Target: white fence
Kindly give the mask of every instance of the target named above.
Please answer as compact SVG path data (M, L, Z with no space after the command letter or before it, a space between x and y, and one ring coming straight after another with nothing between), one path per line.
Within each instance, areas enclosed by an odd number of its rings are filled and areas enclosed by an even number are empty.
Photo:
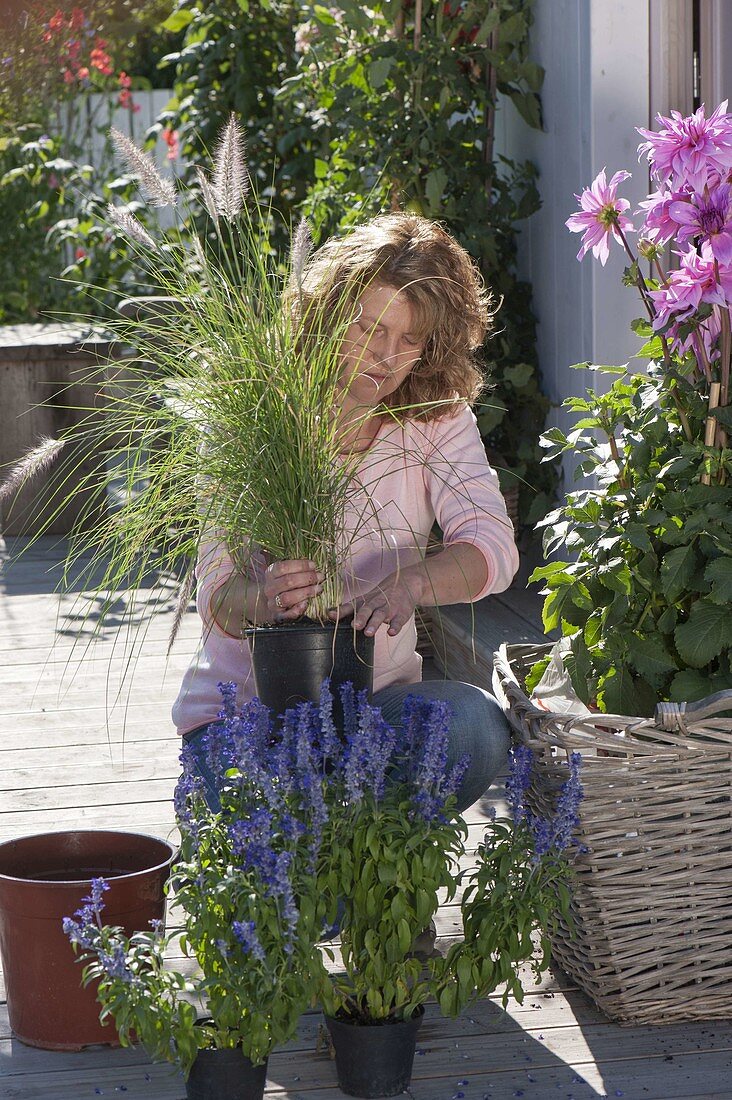
M119 91L109 94L95 93L79 96L70 104L65 104L59 114L57 128L69 138L69 145L81 151L81 159L92 166L105 182L112 182L126 170L114 149L109 136L110 127L114 127L131 138L140 146L145 142L148 130L165 110L173 94L171 90L157 89L146 92L132 92L132 103L140 109L119 106ZM172 159L168 156L170 149L163 137L161 128L154 147L151 151L163 175L176 176L182 171L183 163L178 156ZM173 224L174 214L168 207L158 211L160 225L166 228Z
M129 136L139 144L143 143L147 132L167 106L173 94L170 90L158 89L146 92L132 92L132 101L140 110L118 105L119 92L109 94L95 93L79 96L69 105L64 105L59 120L60 128L66 133L73 144L85 152L89 163L98 169L103 168L109 163L110 154L109 129L114 127ZM175 163L167 160L168 146L159 134L154 152L157 160L163 165L170 164L174 169Z

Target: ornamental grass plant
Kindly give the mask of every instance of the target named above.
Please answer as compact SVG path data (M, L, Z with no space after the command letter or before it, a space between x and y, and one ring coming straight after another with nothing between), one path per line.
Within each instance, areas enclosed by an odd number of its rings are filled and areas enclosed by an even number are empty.
M124 135L113 131L114 142L152 208L171 207L183 212L176 227L154 237L135 215L139 204L108 208L109 225L135 250L143 280L141 290L168 299L175 308L164 325L146 318L142 305L128 316L111 315L105 322L121 347L136 353L92 371L89 379L100 391L102 411L91 409L59 439L46 439L14 467L0 488L0 499L9 501L20 487L54 462L59 466L56 500L46 514L52 518L64 505L64 492L88 497L71 540L69 563L82 562L97 592L133 586L153 569L181 577L179 612L187 605L193 582L193 567L202 538L224 539L243 570L249 547L256 547L268 559L312 560L325 577L322 593L311 601L309 614L318 621L341 600L340 566L353 532L347 532L344 517L353 486L354 458L343 455L336 413L343 391L341 351L345 332L356 315L361 285L346 286L339 306L307 306L301 294L301 279L313 243L304 220L294 232L287 269L280 268L269 244L274 207L252 192L241 129L233 116L221 133L210 175L197 168L193 187L182 190ZM113 509L99 509L100 496L114 498ZM46 518L34 537L50 525Z
M605 393L598 389L564 403L579 418L569 434L553 428L543 436L549 460L566 451L579 457L577 476L593 478L543 521L547 557L569 551L575 560L554 560L534 572L532 580L545 582L544 625L547 632L559 627L570 643L565 662L576 693L584 703L610 713L651 717L659 700L694 701L732 686L732 471L730 386L732 283L732 117L724 101L707 119L704 106L690 116L658 116L659 132L641 130L640 156L647 156L657 189L640 205L638 230L629 216L629 202L617 194L628 172L618 171L608 183L604 169L578 198L582 209L566 222L570 230L584 234L578 260L590 250L604 265L611 238L620 243L630 259L623 280L638 290L645 314L632 326L643 342L636 356L648 362L644 370L629 371L626 367L592 367L596 372L617 376ZM526 683L529 691L541 676L549 658L535 666ZM637 250L631 249L629 234L639 232Z

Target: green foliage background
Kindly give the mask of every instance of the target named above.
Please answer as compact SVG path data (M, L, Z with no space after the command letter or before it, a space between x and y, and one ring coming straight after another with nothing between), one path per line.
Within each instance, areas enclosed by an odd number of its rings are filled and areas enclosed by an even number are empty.
M40 321L58 313L102 315L127 284L132 289L135 261L127 248L113 240L103 224L106 202L134 199L133 181L117 171L110 145L98 170L88 163L88 147L94 132L107 134L111 109L120 91L116 76L121 70L132 76L132 93L160 84L159 66L162 57L177 41L175 35L159 26L171 8L167 0L94 0L83 5L64 0L31 0L21 8L4 12L0 75L0 324ZM43 42L44 25L59 11L66 20L76 7L89 21L79 34L83 61L99 37L104 39L115 71L107 76L92 67L84 83L65 83L65 43L75 35L67 26L47 43ZM107 93L109 104L98 101L92 110L90 94Z
M658 361L644 374L627 375L625 368L595 367L597 371L619 375L605 395L589 391L586 398L572 398L564 403L579 417L568 436L556 427L545 433L544 444L551 458L567 451L582 457L577 476L595 474L599 487L571 492L565 504L546 517L545 549L548 556L561 551L576 555L576 561L552 561L533 572L532 580L545 582L543 617L546 632L558 628L570 640L571 652L564 658L579 698L605 712L651 717L658 700L691 701L732 687L732 463L729 450L715 451L703 444L709 401L675 363L671 371ZM636 331L648 338L644 353L660 358L660 341L645 320L635 322ZM534 667L526 686L539 681L545 662ZM717 411L724 426L732 426L729 407Z
M171 108L187 154L194 160L209 146L222 119L233 109L241 116L249 136L249 157L263 193L271 183L282 219L275 219L274 248L284 244L282 226L306 212L321 237L383 210L405 209L443 220L476 259L500 306L495 333L482 350L488 388L477 417L486 444L504 457L508 470L500 475L505 486L518 485L522 522L533 523L545 514L555 498L556 467L541 464L537 440L549 405L540 388L530 287L516 276L516 223L539 208L534 167L493 155L496 95L507 96L529 125L540 126L539 92L544 73L528 56L532 0L424 0L418 22L412 0L375 0L368 9L352 0L329 6L297 0L179 0L165 27L184 36L182 48L168 59L176 65L176 98Z
M176 93L156 128L167 125L179 131L184 161L191 164L208 159L223 121L234 110L248 134L248 159L260 196L273 202L271 247L284 258L290 224L306 212L321 238L382 210L406 209L442 220L476 259L499 307L495 332L482 351L488 387L477 417L487 446L502 456L508 470L500 472L504 487L519 486L522 522L531 524L544 515L555 499L556 467L541 465L538 441L549 403L540 389L530 286L516 276L516 224L539 207L534 168L496 156L493 144L497 95L506 96L529 124L539 126L542 71L528 56L532 0L423 0L419 13L412 0L374 0L368 9L352 0L329 6L298 0L178 0L174 5L127 0L101 1L86 12L108 40L115 67L133 75L132 90L173 82ZM0 323L37 320L49 311L104 315L116 294L154 290L136 286L134 258L124 244L104 232L104 204L122 199L140 214L130 182L109 160L108 171L93 171L64 135L53 113L79 91L65 86L60 71L18 83L33 90L18 103L0 93ZM36 22L53 14L56 4L39 0L34 9ZM23 46L15 43L13 56L20 65ZM89 90L101 90L97 72Z

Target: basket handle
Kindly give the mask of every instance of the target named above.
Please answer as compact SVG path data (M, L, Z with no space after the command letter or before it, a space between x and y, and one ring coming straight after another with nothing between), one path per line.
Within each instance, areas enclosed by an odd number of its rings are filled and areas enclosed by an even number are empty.
M692 703L661 702L656 705L654 718L655 724L660 728L669 732L679 730L684 731L688 725L696 723L721 711L732 709L732 689L727 689L710 695L699 701Z

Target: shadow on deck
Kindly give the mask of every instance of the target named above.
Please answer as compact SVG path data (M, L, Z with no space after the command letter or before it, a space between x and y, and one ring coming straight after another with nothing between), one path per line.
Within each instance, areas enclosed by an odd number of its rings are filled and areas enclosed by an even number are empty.
M196 648L199 624L193 611L186 615L172 655L165 655L174 606L173 584L163 588L159 603L154 589L114 593L116 619L95 635L99 607L83 594L88 581L78 576L65 596L55 594L62 551L59 540L43 540L18 562L8 565L7 552L0 576L0 706L3 734L0 744L0 839L70 827L126 828L169 837L175 828L171 801L180 749L168 715L183 672ZM621 1028L609 1022L559 971L537 984L529 977L524 1005L510 1001L504 1013L498 996L478 1003L457 1021L443 1020L431 1005L419 1036L411 1096L416 1100L475 1100L618 1097L628 1100L690 1100L732 1096L732 1028L724 1024ZM10 1034L6 1005L0 1002L0 1096L20 1100L82 1100L125 1095L126 1100L181 1100L185 1092L181 1078L167 1066L151 1065L143 1050L94 1047L73 1055L26 1048ZM475 605L441 609L433 635L450 673L489 686L490 655L501 641L540 641L539 598L518 588ZM340 1100L333 1065L318 1038L321 1017L314 1011L303 1016L297 1038L270 1058L267 1096L304 1100ZM473 846L480 841L488 809L502 800L498 784L465 813ZM446 947L459 928L459 909L445 904L438 913L438 943Z

